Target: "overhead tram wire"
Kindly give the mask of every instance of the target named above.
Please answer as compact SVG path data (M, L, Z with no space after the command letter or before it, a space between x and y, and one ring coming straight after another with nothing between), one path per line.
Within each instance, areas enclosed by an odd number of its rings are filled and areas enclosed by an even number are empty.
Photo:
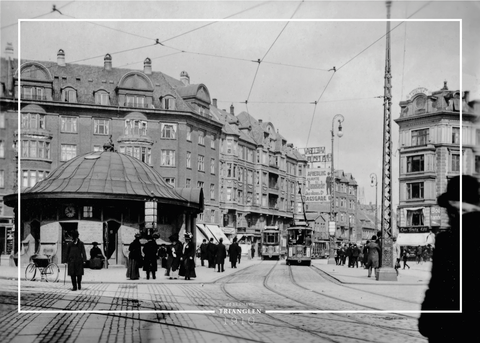
M59 11L59 10L64 8L74 2L76 1L72 1L62 6L57 9L55 5L53 3L52 8L52 10L51 11L28 19L37 19L41 17L45 16L54 12L58 12L61 15L66 15ZM4 26L0 27L0 30L16 25L18 25L18 21L17 19L17 22L12 23ZM24 18L20 18L18 19L23 19Z

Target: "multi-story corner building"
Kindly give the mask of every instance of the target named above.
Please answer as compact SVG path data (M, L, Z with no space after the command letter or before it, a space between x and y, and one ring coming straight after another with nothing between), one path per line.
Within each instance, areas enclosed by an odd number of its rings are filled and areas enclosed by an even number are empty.
M51 171L76 156L103 149L103 145L111 140L118 152L133 156L149 165L160 173L168 184L177 187L203 188L205 196L205 213L218 222L221 217L219 202L219 140L223 125L210 115L209 109L211 101L208 88L203 84L191 84L187 72L182 72L178 80L163 73L152 71L152 63L149 58L145 58L143 70L136 70L115 68L111 55L105 54L104 67L66 63L66 53L62 50L58 51L56 62L40 61L22 61L12 58L13 51L9 45L6 58L1 59L1 83L0 145L4 151L0 171L0 188L3 195L15 192L14 185L16 165L15 149L21 159L20 186L24 189L47 177ZM20 128L17 124L17 111L20 104ZM159 218L164 215L159 207ZM205 221L205 216L196 219Z
M449 180L460 173L471 174L479 174L478 165L478 152L475 152L475 143L479 143L479 131L474 124L478 117L469 104L468 92L461 93L457 90L449 90L445 81L443 88L430 94L425 88L418 88L411 92L408 99L400 102L401 114L395 121L399 126L399 156L400 162L399 183L400 187L399 192L398 221L400 234L405 233L418 233L416 240L414 235L409 235L412 245L421 244L429 231L436 231L448 226L448 219L445 210L437 205L437 197L445 191ZM463 141L460 140L462 130ZM460 114L461 108L463 113L462 118ZM463 170L459 169L463 163Z
M357 238L357 183L351 173L346 173L342 170L335 170L335 205L337 233L336 231L337 242L355 242Z
M254 237L253 241L257 241L264 226L277 226L282 230L292 224L295 213L303 215L303 209L299 189L305 186L305 173L306 159L277 131L271 122L264 123L261 119L257 120L244 111L235 116L233 105L228 112L217 108L215 99L210 109L212 114L224 125L221 138L220 165L220 204L223 215L223 226L226 232L234 232Z
M21 190L31 187L48 176L50 172L76 156L103 149L104 144L111 142L117 151L134 157L146 163L161 174L167 183L175 187L203 188L205 202L204 211L196 219L196 223L226 228L226 233L235 234L241 232L258 235L264 226L275 225L282 227L291 223L294 211L302 211L298 190L305 185L305 158L274 129L273 123L262 123L244 112L237 116L218 109L212 102L208 88L202 83L192 84L188 72L182 72L179 79L152 70L152 61L146 57L143 70L116 68L111 54L105 54L103 66L84 65L67 63L66 51L58 50L56 62L19 60L13 58L13 48L8 44L5 58L1 58L0 117L0 198L16 192L17 156L21 158L20 183ZM0 250L7 254L11 252L13 220L13 210L0 202ZM158 215L160 223L168 220L168 213L163 214L160 206Z

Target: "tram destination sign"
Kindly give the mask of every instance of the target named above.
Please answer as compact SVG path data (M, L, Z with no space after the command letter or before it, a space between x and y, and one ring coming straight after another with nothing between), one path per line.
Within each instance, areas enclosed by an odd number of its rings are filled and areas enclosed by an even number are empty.
M430 230L431 229L427 226L419 226L417 227L399 227L399 233L428 233Z

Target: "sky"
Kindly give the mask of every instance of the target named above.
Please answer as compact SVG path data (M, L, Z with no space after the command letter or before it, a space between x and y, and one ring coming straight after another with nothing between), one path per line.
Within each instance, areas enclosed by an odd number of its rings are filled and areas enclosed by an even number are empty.
M153 70L178 78L182 70L189 73L191 83L206 84L212 98L218 99L218 107L228 110L233 103L236 114L246 110L255 118L270 121L288 141L298 148L321 146L331 150L331 135L332 119L338 112L344 116L343 137L335 139L335 168L352 173L360 187L364 187L366 201L375 203L375 189L370 186L370 174L375 172L381 181L383 138L383 99L375 97L383 95L385 60L386 7L384 1L357 1L341 2L319 1L92 1L59 2L45 1L1 1L1 53L3 57L7 41L12 43L16 54L21 50L21 58L56 62L57 50L64 49L67 63L103 65L103 55L111 53L113 67L142 69L144 58L151 58ZM414 1L394 1L391 8L391 21L392 119L399 118L400 104L414 88L424 87L431 91L439 90L447 80L449 89L469 90L471 99L480 99L479 76L480 53L477 38L480 31L480 2ZM393 171L393 192L394 206L398 205L398 125L392 121ZM17 20L32 18L37 21L22 22L20 29L21 46L19 46ZM378 197L380 204L381 188L379 184ZM58 11L51 11L54 3Z

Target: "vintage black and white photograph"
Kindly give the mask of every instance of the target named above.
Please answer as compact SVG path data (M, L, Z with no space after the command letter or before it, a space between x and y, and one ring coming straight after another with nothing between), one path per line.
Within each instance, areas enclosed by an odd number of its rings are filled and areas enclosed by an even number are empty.
M478 316L479 297L462 292L462 286L480 282L473 262L478 254L480 211L480 97L478 40L480 5L479 1L311 1L1 1L0 92L0 341L16 343L81 342L457 342L467 333L466 316Z

